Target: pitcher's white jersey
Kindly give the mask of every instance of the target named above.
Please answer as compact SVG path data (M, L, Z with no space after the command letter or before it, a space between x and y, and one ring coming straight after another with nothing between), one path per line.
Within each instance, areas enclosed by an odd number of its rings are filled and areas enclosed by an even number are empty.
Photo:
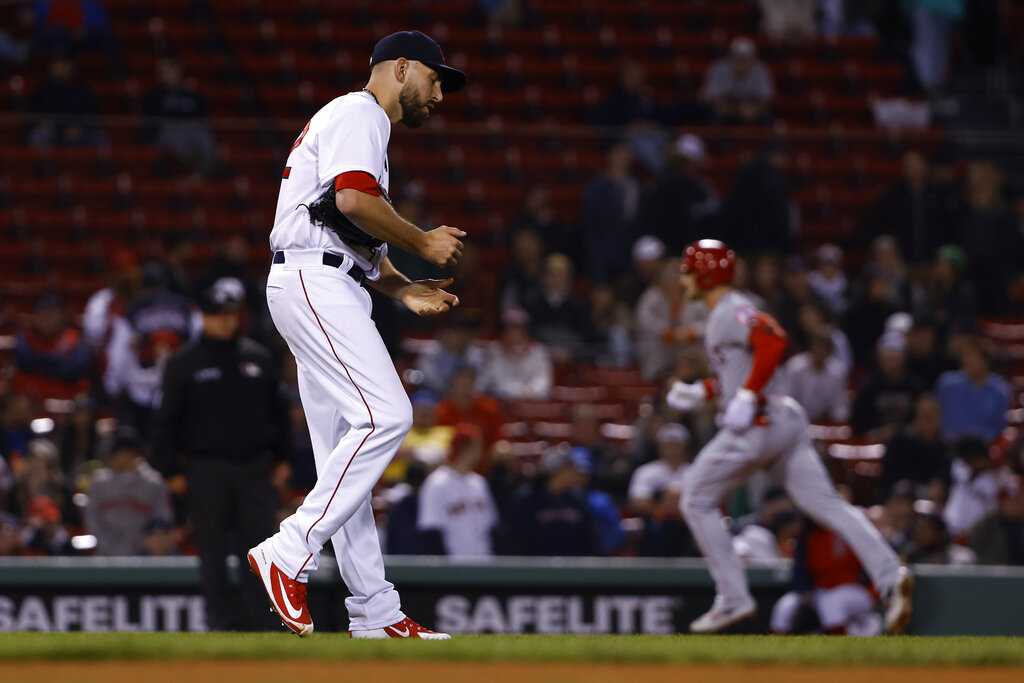
M334 231L311 222L306 208L332 186L337 175L352 171L361 171L372 175L386 194L389 189L389 169L387 152L391 129L390 119L369 92L358 91L335 98L313 116L293 144L282 177L274 224L270 237L270 250L320 250L349 255L372 281L380 275L377 266L387 251L386 243L377 249L371 261L343 241Z

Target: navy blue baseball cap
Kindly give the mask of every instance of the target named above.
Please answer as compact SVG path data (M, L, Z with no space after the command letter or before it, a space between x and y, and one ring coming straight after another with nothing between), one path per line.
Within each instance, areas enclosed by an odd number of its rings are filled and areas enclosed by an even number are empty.
M402 58L421 62L437 73L441 83L442 92L447 93L461 90L466 84L466 75L462 71L446 65L443 53L438 43L430 37L419 31L400 31L384 37L375 45L370 62L371 68L381 62Z

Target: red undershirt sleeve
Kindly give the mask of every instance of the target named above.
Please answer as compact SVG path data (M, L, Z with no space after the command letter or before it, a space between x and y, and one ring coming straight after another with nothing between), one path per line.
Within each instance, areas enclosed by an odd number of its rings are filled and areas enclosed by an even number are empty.
M788 344L787 335L774 318L764 313L758 313L751 321L751 329L749 339L753 355L753 362L751 371L743 387L759 394L773 376L783 357Z
M369 173L362 171L347 171L335 177L334 188L336 192L346 189L352 189L375 196L382 196L382 191L376 179Z

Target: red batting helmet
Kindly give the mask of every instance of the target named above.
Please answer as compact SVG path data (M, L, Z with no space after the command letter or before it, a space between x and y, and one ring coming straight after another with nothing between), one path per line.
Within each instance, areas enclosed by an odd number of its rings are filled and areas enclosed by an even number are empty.
M700 290L707 290L719 285L730 284L734 278L736 258L735 252L720 240L703 239L692 243L686 247L683 253L682 272L695 275L695 283Z

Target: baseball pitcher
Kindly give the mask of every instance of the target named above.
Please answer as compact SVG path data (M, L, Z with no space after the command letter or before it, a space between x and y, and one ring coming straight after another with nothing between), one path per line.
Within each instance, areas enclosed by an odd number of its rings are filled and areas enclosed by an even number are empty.
M764 468L787 490L794 503L818 523L836 531L855 552L884 600L886 630L900 633L910 620L913 577L864 514L839 497L808 436L806 415L796 400L775 392L775 374L787 346L786 334L772 317L756 309L749 299L731 287L736 259L734 252L718 240L699 240L686 248L681 266L681 283L690 299L703 299L711 312L705 330L705 350L716 376L695 384L674 383L666 399L676 410L690 411L706 401L717 400L723 409L718 418L720 431L701 451L686 474L681 506L685 518L710 567L717 593L711 609L691 624L691 632L712 633L754 616L756 606L720 511L721 500L755 469Z
M303 637L315 629L306 601L306 581L315 568L323 545L331 539L350 598L346 599L351 637L446 639L450 636L424 628L401 613L399 595L386 578L370 500L371 491L406 435L412 420L410 402L373 321L367 285L399 301L418 315L442 314L458 304L457 298L443 289L450 281L409 281L388 260L389 242L440 267L453 266L462 254L464 232L446 225L426 232L397 215L388 198L389 174L387 151L392 123L418 128L449 93L464 87L465 74L445 64L439 44L420 32L399 32L379 40L372 53L370 79L364 89L335 98L314 115L295 141L284 169L270 245L274 255L267 284L267 299L274 324L297 359L298 385L312 441L318 480L295 513L283 521L278 532L248 552L249 568L261 578L273 608L287 628Z

